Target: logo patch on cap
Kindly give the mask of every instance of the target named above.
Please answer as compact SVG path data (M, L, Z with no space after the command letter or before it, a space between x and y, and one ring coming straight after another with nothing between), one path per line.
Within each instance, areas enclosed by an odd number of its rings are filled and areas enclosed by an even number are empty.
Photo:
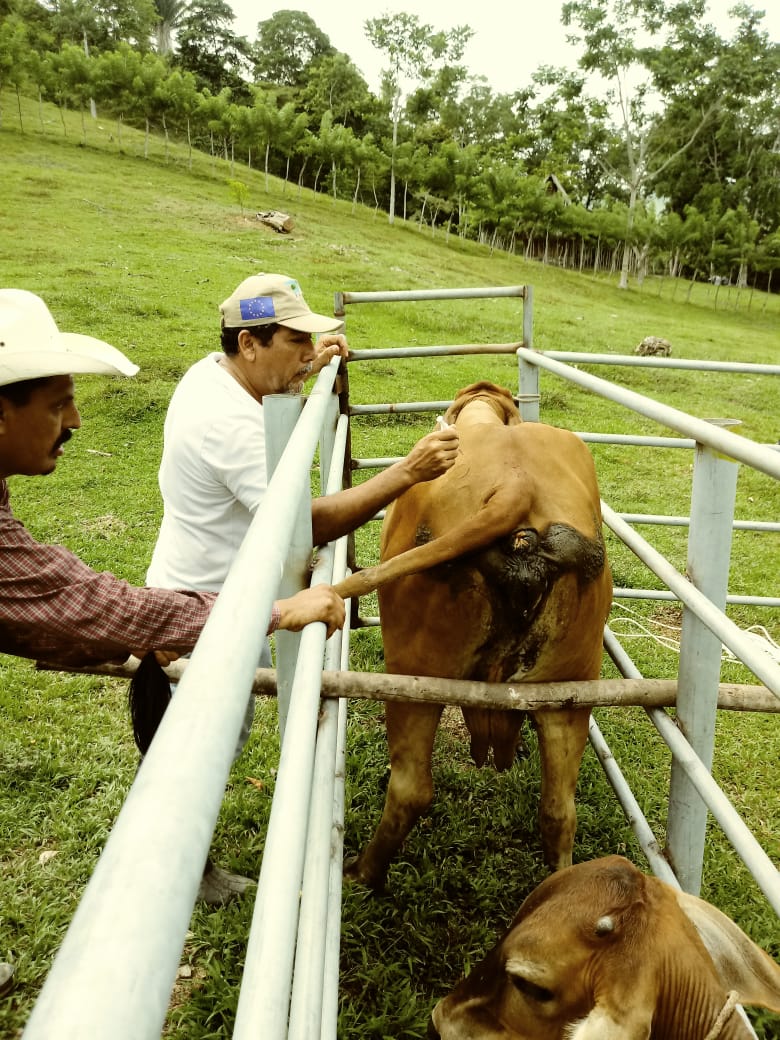
M243 299L239 301L241 320L264 319L276 317L273 298L269 296L260 296L247 299Z

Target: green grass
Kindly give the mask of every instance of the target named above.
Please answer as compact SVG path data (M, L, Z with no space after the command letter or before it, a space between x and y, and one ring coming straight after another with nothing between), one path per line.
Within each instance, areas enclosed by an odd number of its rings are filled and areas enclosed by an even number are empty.
M263 176L197 154L189 171L184 149L174 147L166 164L160 140L143 160L143 136L124 127L120 151L111 120L89 125L84 148L78 116L66 117L67 138L58 113L26 102L24 135L8 119L1 134L0 284L31 289L44 296L63 330L91 332L117 345L142 365L133 381L81 377L77 391L84 422L53 477L11 479L13 507L38 538L66 543L92 565L142 583L162 510L156 482L165 409L177 380L192 362L217 345L217 306L241 278L260 269L298 276L311 306L329 313L335 291L533 284L536 347L629 354L646 334L664 335L678 357L777 362L779 299L696 286L686 304L687 286L652 280L621 294L614 278L564 272L398 222L391 229L383 215L273 180L266 194ZM539 778L534 734L528 734L529 756L504 776L472 768L455 713L448 712L435 749L436 800L390 871L388 896L379 899L354 886L344 892L340 1037L422 1038L431 1006L492 944L523 898L545 875L535 823ZM0 666L0 958L16 962L18 985L0 1004L0 1036L16 1036L26 1020L135 772L123 681L37 672L31 663L3 657ZM250 901L218 911L195 907L183 958L193 975L177 983L165 1035L182 1040L231 1036L252 907ZM349 307L346 326L352 348L519 340L520 304L496 300ZM776 381L763 377L598 367L595 373L702 417L738 416L745 436L773 444L779 437ZM714 772L774 860L780 860L780 800L777 795L777 716L720 714ZM263 702L249 745L233 769L213 842L218 861L248 875L258 874L278 755L274 704ZM604 498L617 510L688 514L692 460L688 451L593 446ZM516 387L515 360L472 357L356 363L349 368L354 402L446 399L478 377ZM353 854L371 833L381 811L387 763L381 704L354 703L349 730L346 849ZM669 754L641 709L599 711L597 719L661 841L665 827ZM709 828L703 892L777 958L780 954L778 921L715 825ZM647 866L590 749L579 777L576 860L621 851ZM542 419L573 429L663 434L657 425L542 373ZM778 537L736 532L731 571L733 593L777 594ZM647 676L675 677L678 656L652 638L680 622L674 604L628 604L651 634L627 645ZM353 435L356 456L403 454L430 425L431 417L356 419ZM780 495L772 480L741 467L737 517L777 520ZM611 535L608 545L618 585L657 584ZM382 669L380 633L372 629L353 634L352 668ZM685 530L653 527L641 531L681 569L685 567ZM729 611L740 626L762 624L780 641L779 611L741 608ZM254 220L253 211L276 208L294 216L292 234L280 236ZM369 525L357 536L360 563L376 558L377 525ZM761 1040L780 1035L778 1016L753 1014ZM242 214L228 182L246 182L249 202ZM723 667L723 681L752 681L743 667ZM57 852L42 866L41 852Z

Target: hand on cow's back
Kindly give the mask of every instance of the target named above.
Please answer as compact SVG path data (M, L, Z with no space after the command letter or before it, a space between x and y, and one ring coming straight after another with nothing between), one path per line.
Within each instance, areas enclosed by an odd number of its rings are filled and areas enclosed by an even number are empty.
M454 464L458 456L459 444L459 433L453 425L442 429L438 429L420 439L409 452L404 461L408 470L411 484L429 481L447 472Z

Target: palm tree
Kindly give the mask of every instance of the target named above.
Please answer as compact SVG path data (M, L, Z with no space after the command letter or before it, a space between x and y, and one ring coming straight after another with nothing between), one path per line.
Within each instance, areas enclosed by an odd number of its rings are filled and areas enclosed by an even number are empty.
M178 24L181 16L187 6L185 0L154 0L158 18L156 26L156 40L158 53L164 55L172 52L171 34Z

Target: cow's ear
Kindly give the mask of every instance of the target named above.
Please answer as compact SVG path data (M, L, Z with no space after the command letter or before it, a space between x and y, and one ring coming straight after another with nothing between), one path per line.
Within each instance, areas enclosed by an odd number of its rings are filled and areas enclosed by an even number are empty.
M714 964L725 990L737 990L740 1002L763 1006L776 1012L780 1010L780 967L729 918L710 904L692 895L676 890L675 895L680 907L695 927Z

